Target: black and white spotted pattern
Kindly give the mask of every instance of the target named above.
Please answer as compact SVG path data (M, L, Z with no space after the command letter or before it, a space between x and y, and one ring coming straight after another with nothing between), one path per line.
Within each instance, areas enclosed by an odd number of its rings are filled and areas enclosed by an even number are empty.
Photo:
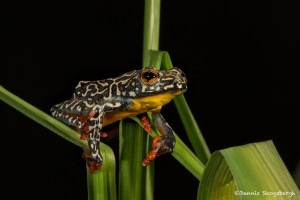
M167 71L162 70L158 72L158 79L155 84L149 85L144 84L141 80L141 73L146 69L156 69L148 67L143 69L131 71L117 77L93 81L80 81L76 87L71 99L58 104L51 108L51 112L54 117L66 124L77 128L81 134L84 134L84 127L88 124L88 142L90 150L90 155L88 159L97 162L102 162L102 157L99 150L100 138L100 134L102 127L103 118L106 112L126 110L133 104L133 100L143 97L170 92L183 91L187 90L187 81L183 72L178 67ZM87 121L80 120L80 116L87 117L92 110L95 114Z

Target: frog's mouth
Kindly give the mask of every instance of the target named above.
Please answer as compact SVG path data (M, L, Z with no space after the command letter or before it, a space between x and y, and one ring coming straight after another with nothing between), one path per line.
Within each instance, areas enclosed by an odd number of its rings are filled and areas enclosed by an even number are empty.
M173 88L176 94L177 95L182 94L187 91L187 83L185 79L181 78L182 79L177 80L179 79L175 79L175 81L173 83Z
M186 92L188 90L186 89L182 89L184 90L176 91L172 94L176 95L180 95Z

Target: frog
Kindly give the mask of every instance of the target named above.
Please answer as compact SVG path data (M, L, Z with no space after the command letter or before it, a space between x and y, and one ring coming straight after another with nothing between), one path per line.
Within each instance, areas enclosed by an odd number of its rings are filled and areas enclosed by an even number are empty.
M88 148L84 149L83 156L87 163L90 173L100 170L103 164L103 159L99 147L101 138L106 136L107 134L103 132L103 128L109 125L124 119L139 116L145 131L150 134L151 132L151 126L146 113L152 113L153 124L160 134L160 135L153 138L152 145L152 149L142 162L142 166L148 166L156 157L172 153L176 144L175 134L173 130L161 114L162 107L170 102L174 97L182 94L187 91L187 79L183 71L179 68L175 67L168 70L158 70L154 67L144 67L144 68L133 70L112 78L88 81L79 81L73 93L71 98L55 105L50 110L52 116L58 120L73 128L81 134L80 139L87 140Z

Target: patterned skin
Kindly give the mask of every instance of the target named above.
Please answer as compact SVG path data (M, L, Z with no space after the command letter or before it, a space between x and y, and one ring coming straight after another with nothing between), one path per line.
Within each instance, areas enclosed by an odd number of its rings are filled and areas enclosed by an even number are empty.
M101 133L102 128L119 120L148 112L153 112L153 119L154 123L158 128L162 136L154 137L153 144L153 149L148 156L143 162L144 166L149 165L157 156L172 152L175 144L175 139L173 131L159 113L162 107L171 101L174 97L183 93L187 90L187 81L183 72L178 68L173 68L167 71L161 70L159 71L152 67L148 67L140 70L131 71L117 77L94 81L80 81L76 87L74 92L72 98L56 105L51 108L51 112L54 117L66 124L77 129L83 139L87 139L88 143L89 149L85 151L84 155L87 161L91 173L101 168L103 160L99 148ZM148 133L151 132L149 123L144 116L141 121L145 125L145 129Z

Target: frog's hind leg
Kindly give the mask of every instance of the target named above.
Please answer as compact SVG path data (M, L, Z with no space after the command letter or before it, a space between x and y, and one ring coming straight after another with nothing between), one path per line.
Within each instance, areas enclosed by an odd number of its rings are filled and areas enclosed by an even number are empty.
M81 139L87 139L88 129L88 123L87 123L96 113L96 111L90 110L94 105L95 104L87 104L77 99L72 99L65 101L52 107L50 111L53 116L57 119L68 125L81 134Z
M161 134L161 136L158 136L153 139L152 148L147 157L142 161L143 166L148 166L151 162L153 160L158 156L167 154L172 153L175 146L175 138L174 131L160 114L161 113L154 112L152 113L153 121L158 130Z

